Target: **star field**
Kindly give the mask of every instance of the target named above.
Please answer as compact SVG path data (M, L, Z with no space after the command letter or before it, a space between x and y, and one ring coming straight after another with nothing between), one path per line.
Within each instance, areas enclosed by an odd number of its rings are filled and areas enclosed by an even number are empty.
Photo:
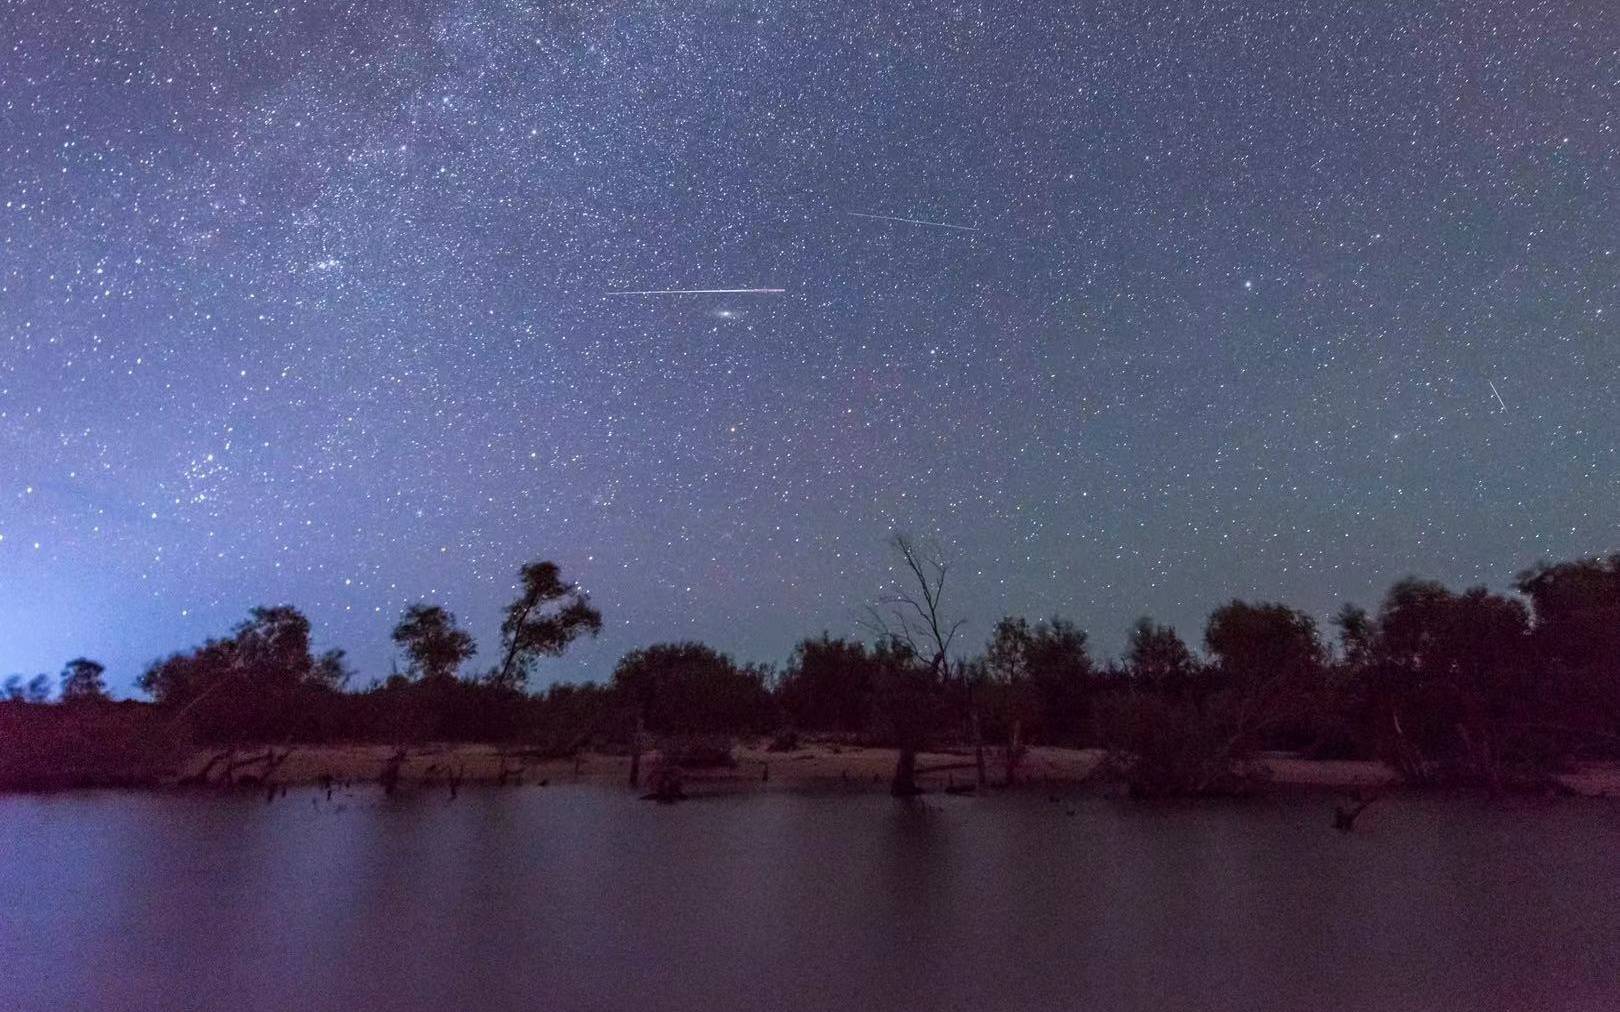
M781 659L801 634L845 631L887 577L884 537L894 528L936 536L956 562L953 599L976 646L1003 612L1071 616L1109 650L1143 612L1196 635L1208 610L1233 595L1281 599L1323 615L1408 573L1499 587L1531 561L1620 548L1620 12L1603 3L1073 4L1002 5L369 3L9 3L0 8L0 672L52 670L81 652L102 659L122 691L149 659L223 632L255 603L294 603L309 613L322 644L347 647L364 681L388 671L388 631L405 604L429 597L467 619L491 660L497 618L524 560L553 557L604 609L603 637L546 666L541 679L602 676L623 650L660 639L698 637L747 659ZM782 293L613 296L610 291L781 287Z

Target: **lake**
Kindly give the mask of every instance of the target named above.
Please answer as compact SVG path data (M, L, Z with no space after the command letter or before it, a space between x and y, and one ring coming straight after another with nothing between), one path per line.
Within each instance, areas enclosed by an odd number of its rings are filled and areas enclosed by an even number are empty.
M1041 794L931 799L909 806L880 795L755 793L657 806L599 786L466 789L385 799L371 786L334 799L299 789L268 805L262 796L117 792L0 797L1 1008L231 1009L937 1009L1616 1008L1620 1003L1620 809L1614 802L1391 798L1376 804L1350 836L1331 829L1327 797L1157 807L1094 798L1054 803Z

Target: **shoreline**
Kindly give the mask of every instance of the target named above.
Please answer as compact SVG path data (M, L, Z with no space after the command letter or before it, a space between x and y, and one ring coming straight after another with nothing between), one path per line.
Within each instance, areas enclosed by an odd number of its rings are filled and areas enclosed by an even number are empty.
M388 745L342 744L200 750L152 787L192 786L212 788L382 783L399 749ZM584 752L575 757L540 758L522 747L477 743L427 743L410 748L398 766L395 786L406 789L443 788L450 786L593 783L628 788L629 756ZM816 743L775 753L756 743L733 749L734 766L682 770L683 783L691 793L809 789L832 787L885 790L898 753L891 748ZM1271 789L1334 793L1411 790L1390 767L1372 760L1320 760L1271 753L1260 758L1269 775L1257 785L1257 794ZM1029 750L1019 767L1018 784L1010 789L1098 787L1103 750L1036 747ZM954 787L968 791L977 784L972 752L955 749L918 753L918 785L931 794ZM1553 783L1574 797L1620 798L1620 764L1587 763L1551 776ZM998 750L986 749L987 790L1005 790ZM660 763L657 751L643 753L641 769L643 786ZM227 777L224 770L229 762L237 764Z

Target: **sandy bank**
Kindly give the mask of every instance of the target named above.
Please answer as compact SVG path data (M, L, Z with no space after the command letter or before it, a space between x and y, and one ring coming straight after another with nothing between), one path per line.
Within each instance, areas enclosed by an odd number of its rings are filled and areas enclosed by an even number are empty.
M452 778L464 783L628 783L629 757L592 753L573 758L537 758L520 748L478 744L430 744L412 748L399 769L402 786L445 786ZM737 747L735 768L687 771L687 784L696 789L788 789L833 786L882 788L893 769L895 750L815 743L789 752L770 752L762 744ZM396 750L388 745L313 745L292 747L266 778L264 761L265 748L237 750L233 779L239 782L287 784L378 780ZM1318 760L1273 756L1266 759L1274 785L1284 787L1347 790L1396 786L1400 780L1387 766L1374 761ZM1032 748L1020 767L1020 780L1035 785L1072 786L1087 782L1103 759L1100 749ZM975 782L972 754L955 751L919 755L919 782L931 791ZM1620 797L1620 766L1589 763L1557 778L1571 790L1582 795ZM174 775L173 782L196 781L210 762L206 783L220 783L224 769L218 749L199 752ZM1004 772L993 750L989 750L988 779L999 784ZM643 757L644 772L657 764L656 752Z

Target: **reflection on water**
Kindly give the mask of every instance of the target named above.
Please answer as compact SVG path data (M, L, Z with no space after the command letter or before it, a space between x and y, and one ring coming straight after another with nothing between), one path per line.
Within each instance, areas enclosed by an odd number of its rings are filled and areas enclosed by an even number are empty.
M261 798L119 793L0 798L0 942L8 965L0 980L0 1007L398 1009L861 1008L1592 1008L1620 1006L1620 807L1604 803L1400 799L1380 804L1349 837L1331 830L1324 800L1157 808L1094 800L1058 805L1034 796L934 800L912 808L879 796L742 795L657 807L602 788L480 789L388 800L363 791L338 805L298 791L269 806Z

